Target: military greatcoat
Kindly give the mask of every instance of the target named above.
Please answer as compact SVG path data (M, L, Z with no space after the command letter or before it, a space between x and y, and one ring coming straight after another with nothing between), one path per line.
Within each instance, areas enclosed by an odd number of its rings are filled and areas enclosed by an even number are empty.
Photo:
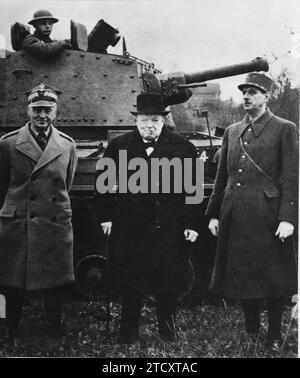
M109 249L107 277L111 288L121 292L135 292L156 294L161 293L177 293L181 291L187 279L188 265L188 253L184 233L185 229L198 230L197 217L198 205L185 204L185 193L177 194L172 192L171 188L171 193L167 194L141 193L135 193L117 194L116 199L110 194L97 196L97 205L100 222L113 221L112 232L109 241ZM118 154L120 150L127 150L128 161L137 157L145 159L148 165L149 173L151 158L165 158L170 159L177 157L181 159L188 158L194 160L198 157L195 148L190 142L181 136L169 130L164 126L156 147L150 156L147 155L139 132L135 130L113 139L105 153L105 157L110 157L115 161L118 168ZM133 172L128 171L128 179ZM171 175L171 184L173 179Z
M27 290L50 288L66 284L73 281L73 237L71 219L72 214L68 192L71 187L77 163L75 143L71 138L51 126L51 134L44 152L41 150L29 130L28 124L18 130L3 136L0 142L0 286L21 287Z
M298 133L294 124L274 115L267 109L265 113L251 125L247 115L242 121L228 127L225 131L220 160L213 192L206 213L209 217L219 219L219 233L215 266L212 281L212 290L221 295L236 298L261 298L287 296L295 294L297 289L295 254L293 237L289 237L283 243L275 234L280 221L287 221L294 225L297 233L298 185ZM255 167L242 149L239 137L241 137L244 148L251 157L263 170L269 176L270 180Z

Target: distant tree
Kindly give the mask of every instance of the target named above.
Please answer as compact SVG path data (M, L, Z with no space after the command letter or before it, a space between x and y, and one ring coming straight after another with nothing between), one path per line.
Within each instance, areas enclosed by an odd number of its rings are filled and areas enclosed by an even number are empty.
M283 68L279 75L275 80L275 85L272 92L270 101L269 102L269 106L272 112L273 112L278 116L289 120L295 123L299 127L299 88L292 88L291 81L291 76L287 69L288 68Z

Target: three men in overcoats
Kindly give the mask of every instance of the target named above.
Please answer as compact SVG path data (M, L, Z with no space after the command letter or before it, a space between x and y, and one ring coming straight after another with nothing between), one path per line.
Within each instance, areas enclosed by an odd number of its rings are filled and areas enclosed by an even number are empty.
M245 82L237 87L243 92L244 108L247 114L243 120L228 127L225 131L218 170L213 191L208 206L206 214L211 218L209 227L214 236L218 236L217 253L212 281L212 290L222 296L241 299L245 316L246 329L255 339L260 329L259 309L260 299L266 299L268 308L268 342L275 347L280 346L281 330L281 321L285 297L293 295L297 292L297 280L293 234L297 231L298 187L298 133L295 125L290 121L277 117L266 107L273 84L272 80L264 74L252 73L247 75Z
M55 332L60 328L61 320L61 287L72 282L74 278L73 271L73 237L71 219L72 212L68 193L71 188L77 161L75 143L70 137L59 131L52 125L56 116L58 91L50 86L41 84L29 91L28 102L28 115L30 120L24 127L3 136L0 141L0 286L6 297L9 328L11 336L17 337L24 298L27 291L37 291L41 290L45 298L47 317L50 324L49 330Z
M193 242L197 239L197 205L185 204L185 193L173 193L172 188L168 194L160 191L155 194L151 193L150 167L152 158L165 158L169 161L175 157L182 161L187 158L194 162L197 158L196 150L192 144L183 137L167 129L165 125L163 116L168 113L164 108L161 95L154 93L144 93L137 96L137 112L130 112L136 116L137 129L112 139L103 157L110 157L116 164L118 173L119 167L118 163L120 151L126 151L128 162L135 158L141 158L146 162L149 181L148 193L134 193L129 190L126 194L117 193L116 200L112 194L97 194L98 212L102 228L105 234L110 234L107 277L109 286L122 296L122 310L119 343L131 343L137 340L139 333L139 322L143 297L147 294L154 294L156 301L159 334L162 340L168 341L175 340L175 317L177 297L185 282L188 269L188 256L186 243ZM128 183L133 177L135 171L128 171Z
M51 31L52 33L53 24L58 22L59 20L52 15L52 13L46 10L41 10L34 13L33 18L28 23L34 26L35 30L34 35L28 34L22 42L22 48L29 53L38 57L43 58L53 58L60 54L64 49L72 47L69 42L65 40L59 41L53 41L50 37Z

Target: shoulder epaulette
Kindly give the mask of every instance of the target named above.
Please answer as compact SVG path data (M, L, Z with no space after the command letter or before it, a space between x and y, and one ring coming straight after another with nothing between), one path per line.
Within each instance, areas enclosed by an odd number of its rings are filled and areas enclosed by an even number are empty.
M15 135L19 133L19 130L15 130L15 131L10 132L2 136L0 139L3 140L11 136Z
M59 135L63 137L73 143L75 143L75 141L69 136L60 131L59 130Z

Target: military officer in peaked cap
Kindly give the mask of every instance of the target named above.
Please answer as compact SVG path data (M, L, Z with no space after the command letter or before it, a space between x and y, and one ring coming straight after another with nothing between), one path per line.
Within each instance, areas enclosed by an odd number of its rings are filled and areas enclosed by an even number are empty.
M22 44L22 48L26 51L38 57L44 58L48 58L55 57L59 54L65 49L71 47L69 40L53 41L50 37L51 31L52 33L53 24L58 22L59 20L52 15L52 13L46 10L39 10L33 14L33 19L28 22L30 25L34 26L35 30L33 35L30 34L25 37Z
M61 326L61 288L73 281L73 237L71 221L71 208L69 195L76 167L77 160L75 143L70 137L57 130L53 125L56 115L58 90L48 85L41 84L28 92L28 110L29 122L19 129L3 136L0 141L0 287L6 296L7 314L10 336L14 338L19 334L19 323L26 292L31 291L37 291L43 294L50 333L57 333Z
M272 114L267 105L272 88L273 82L267 75L259 73L251 73L246 76L246 81L238 86L243 95L244 107L246 115L243 120L228 127L225 132L221 152L220 160L213 191L207 209L207 215L211 218L209 227L213 235L218 236L217 253L212 281L212 291L226 297L241 299L245 318L246 330L252 338L256 339L261 328L259 308L262 299L266 299L268 312L268 331L267 338L269 345L276 349L280 347L281 333L281 322L285 297L293 295L297 292L297 280L293 236L297 230L298 170L298 134L295 124Z

